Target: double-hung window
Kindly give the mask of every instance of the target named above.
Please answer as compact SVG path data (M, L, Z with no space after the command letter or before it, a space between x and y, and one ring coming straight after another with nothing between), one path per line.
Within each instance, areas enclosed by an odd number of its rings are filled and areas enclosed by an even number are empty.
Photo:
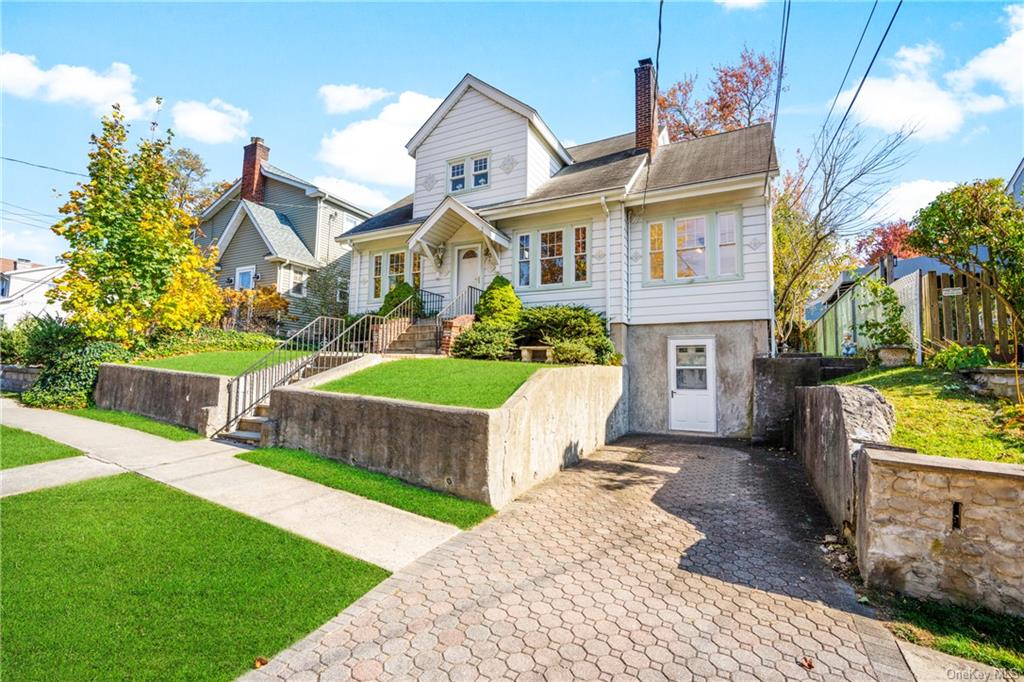
M564 237L563 231L559 230L540 232L540 285L563 283L564 278L564 259L563 255Z
M522 234L518 236L517 257L517 284L521 287L529 287L531 284L531 234Z
M235 279L235 288L239 290L254 288L256 267L254 266L244 266L236 268Z
M306 270L299 268L293 268L292 286L291 289L294 296L299 297L306 297L307 293L307 279L308 275Z
M372 295L375 299L383 297L382 281L383 261L383 255L378 255L373 256L373 272Z
M380 299L399 283L403 281L410 281L416 288L420 288L422 273L422 255L414 252L408 260L411 267L407 274L406 270L407 260L405 250L374 254L372 261L372 273L371 294L373 299Z
M412 286L416 289L420 289L422 282L422 254L418 252L411 253L411 276Z
M660 222L649 224L648 233L648 276L650 280L664 280L665 276L664 263L664 224Z
M405 253L401 251L397 252L388 253L388 292L405 278Z
M457 193L469 190L486 188L490 183L490 154L480 154L448 161L448 193Z
M706 241L707 222L704 216L676 220L676 277L682 279L701 277L707 275L707 264Z
M737 214L733 212L723 212L717 214L718 243L718 274L722 276L731 276L737 274Z
M489 183L489 156L480 156L472 158L473 174L473 188L486 187Z
M585 226L578 226L573 228L574 242L574 282L586 282L588 278L588 228Z
M465 179L465 161L458 161L449 163L449 191L454 193L462 191L466 188Z

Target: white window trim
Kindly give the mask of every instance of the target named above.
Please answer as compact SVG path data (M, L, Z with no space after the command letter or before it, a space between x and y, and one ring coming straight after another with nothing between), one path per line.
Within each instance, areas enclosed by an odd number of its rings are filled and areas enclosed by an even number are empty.
M291 280L290 293L297 298L303 298L307 297L308 291L308 283L309 271L302 268L296 268L293 266L291 270L292 274ZM294 291L296 276L302 273L302 279L300 283L301 287L298 291Z
M741 204L706 211L681 213L673 215L653 216L643 223L643 250L642 287L650 287L736 281L744 279L745 266L743 216L743 210ZM705 245L706 271L705 275L692 277L679 277L677 273L676 240L677 232L676 221L702 217L705 221ZM736 246L736 273L721 275L720 271L718 216L727 213L736 214L735 242ZM663 225L664 279L652 279L650 271L650 225L659 223Z
M566 224L542 226L513 233L513 245L515 249L513 256L513 280L515 289L523 291L536 291L566 288L581 288L593 286L595 275L592 262L594 232L592 222L574 222ZM562 232L562 245L563 275L562 282L545 284L541 283L541 240L540 235L547 232ZM575 281L575 228L585 228L587 232L587 249L586 253L587 279L583 281ZM519 285L519 267L518 238L524 235L530 236L530 285Z
M369 291L370 300L375 302L382 301L390 289L385 287L385 283L389 281L390 276L390 255L398 253L404 254L402 279L411 284L411 252L407 249L398 248L374 252L370 254ZM374 267L376 257L381 257L382 261L381 278L381 296L374 296L374 282L375 278ZM421 259L421 278L423 264L425 260Z
M237 290L242 290L242 287L239 286L240 282L240 273L247 272L251 273L251 281L253 290L256 286L256 265L249 265L247 266L240 266L235 269L234 288Z
M688 281L705 279L711 276L713 271L711 259L712 251L711 247L712 233L717 240L717 230L713 228L711 219L705 214L693 214L676 217L672 224L673 229L672 236L672 274L674 279L678 281ZM703 245L680 248L678 240L680 235L679 223L688 221L703 221ZM680 251L687 252L701 251L704 262L704 274L682 276L679 272L679 255ZM717 248L715 252L717 257Z
M486 190L492 186L493 173L491 151L488 150L450 159L445 163L445 189L447 195L460 195L469 192ZM487 158L487 173L488 179L487 184L477 187L473 186L474 173L473 168L473 162L477 160ZM463 180L463 188L459 190L451 190L451 181L460 176ZM463 175L454 177L451 174L452 165L463 164Z

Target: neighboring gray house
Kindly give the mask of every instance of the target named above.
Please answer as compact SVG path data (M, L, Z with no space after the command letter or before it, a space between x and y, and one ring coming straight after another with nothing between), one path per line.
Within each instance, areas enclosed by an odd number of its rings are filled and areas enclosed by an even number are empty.
M248 289L272 283L290 302L289 313L299 319L283 323L284 329L294 329L308 322L311 317L303 313L302 303L308 294L306 283L310 273L342 258L342 269L347 267L350 249L337 241L338 237L369 216L368 212L296 176L275 167L268 162L269 150L261 138L253 137L249 145L244 147L242 177L202 213L197 243L204 247L217 246L219 253L217 278L221 286Z
M1024 205L1024 158L1023 158L1007 184L1006 191L1020 204Z
M353 246L349 300L351 311L376 310L390 287L403 279L450 302L471 287L483 288L499 273L510 279L525 305L580 303L606 315L615 344L626 358L630 430L641 432L691 432L728 436L749 435L754 357L770 350L773 307L770 224L765 177L777 173L770 125L761 125L699 139L670 143L656 116L654 67L648 58L635 69L635 127L625 134L566 148L533 108L471 75L465 76L406 146L416 163L414 193L343 235L338 241Z

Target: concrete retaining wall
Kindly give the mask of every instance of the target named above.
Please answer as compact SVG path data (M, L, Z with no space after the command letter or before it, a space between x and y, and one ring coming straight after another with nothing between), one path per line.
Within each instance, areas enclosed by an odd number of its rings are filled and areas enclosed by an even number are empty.
M276 389L271 393L270 409L276 444L310 451L372 470L381 471L410 482L501 507L532 486L626 431L622 369L610 367L565 367L538 370L501 408L487 410L433 405L366 396L329 393L293 386Z
M794 450L801 459L812 485L833 523L846 532L852 532L856 524L854 456L863 441L888 443L895 424L894 410L875 388L867 386L819 386L797 388L795 401Z
M212 435L226 420L228 377L128 365L103 363L100 368L93 396L97 407L134 413L192 429L206 436Z
M900 591L916 597L976 606L980 604L991 610L1024 616L1024 466L878 450L866 447L859 452L857 461L858 517L856 540L858 564L865 582Z
M41 372L41 368L37 367L17 365L0 365L0 390L20 393L25 391L33 385Z

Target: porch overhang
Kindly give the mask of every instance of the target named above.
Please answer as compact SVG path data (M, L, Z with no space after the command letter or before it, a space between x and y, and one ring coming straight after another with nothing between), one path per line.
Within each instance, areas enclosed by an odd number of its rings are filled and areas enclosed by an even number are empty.
M479 232L494 262L498 261L498 248L507 249L511 247L511 239L484 219L476 212L453 197L448 195L432 212L408 240L409 249L418 249L433 260L437 268L441 267L446 250L446 243L464 226L469 225Z

